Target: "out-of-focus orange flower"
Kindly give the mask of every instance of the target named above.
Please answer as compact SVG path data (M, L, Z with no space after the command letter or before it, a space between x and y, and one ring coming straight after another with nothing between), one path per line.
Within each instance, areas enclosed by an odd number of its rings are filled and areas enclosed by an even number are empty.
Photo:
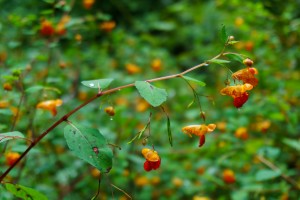
M99 26L100 29L106 32L111 32L116 26L116 22L114 21L104 21L106 22L102 22Z
M247 83L252 85L254 87L258 84L258 80L255 76L258 72L256 68L250 67L252 68L248 68L242 69L232 74L232 78L238 80L242 81L245 85Z
M263 132L264 133L270 128L271 124L272 123L268 120L263 120L265 121L258 122L256 125L256 129L259 131Z
M235 26L239 27L244 24L244 19L241 17L237 17L234 22L235 24Z
M7 108L9 106L9 102L5 101L0 101L0 109L3 108Z
M81 42L82 40L82 35L81 34L77 34L75 35L75 39L77 42Z
M54 35L55 31L55 30L53 26L52 22L51 22L47 20L43 20L41 23L40 33L42 36L49 37Z
M247 128L243 127L239 127L235 132L235 137L243 140L247 140L249 136L248 133Z
M9 167L10 166L14 163L15 163L16 160L20 158L18 157L22 156L18 153L16 152L10 152L6 154L5 153L6 163Z
M0 63L4 62L7 58L7 53L5 51L1 51L0 54Z
M216 125L218 129L222 132L225 132L226 130L226 122L220 121L222 122L218 122Z
M192 137L192 134L198 136L199 136L199 147L203 146L205 142L205 134L212 132L216 127L216 125L215 124L211 124L207 125L204 124L200 125L192 125L186 126L182 128L183 133L184 133Z
M235 175L233 171L229 169L225 169L223 172L223 181L226 183L230 184L235 183L236 179L235 180Z
M93 5L95 2L95 0L83 0L83 2L82 2L85 9L90 9Z
M55 100L49 100L38 103L36 107L40 109L42 109L50 111L53 116L55 116L57 114L57 110L56 107L61 106L63 102L61 99L57 99Z
M137 112L143 112L147 110L150 106L150 104L146 101L143 99L139 98L137 101L135 108Z
M90 172L93 177L95 178L99 178L101 176L101 172L96 168L93 168Z
M182 186L183 184L183 183L182 179L178 178L179 177L174 177L172 180L173 185L178 188Z
M12 89L12 85L9 83L4 83L3 85L3 89L7 91L11 91Z
M254 47L254 43L251 41L247 41L245 44L245 50L250 51L252 51Z
M149 179L145 176L137 176L134 181L136 186L137 186L141 187L146 185L149 184Z
M151 67L153 71L157 71L155 72L161 71L162 67L162 63L160 59L154 59L151 63Z
M138 66L134 64L130 63L129 63L125 65L126 69L129 74L136 74L141 72L141 68Z
M144 164L144 170L147 171L155 170L159 168L161 163L161 159L156 151L152 149L147 148L143 148L142 150L142 154L146 160Z

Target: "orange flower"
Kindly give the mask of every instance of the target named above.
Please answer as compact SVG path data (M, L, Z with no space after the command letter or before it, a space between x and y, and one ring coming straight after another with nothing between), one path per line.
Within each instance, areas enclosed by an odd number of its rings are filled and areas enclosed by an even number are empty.
M248 133L247 128L243 127L238 128L235 132L235 137L238 138L242 139L243 140L247 140L249 136Z
M53 35L54 35L55 31L51 22L47 20L45 20L41 22L40 34L43 36L49 37Z
M147 171L151 171L153 169L155 170L159 168L161 163L161 159L156 151L152 150L153 149L143 148L142 151L142 153L146 160L144 164L144 170Z
M5 155L6 160L6 164L9 166L13 165L13 162L14 164L16 160L19 159L20 155L19 153L15 152L10 152Z
M42 109L50 111L53 116L55 116L57 113L56 107L61 106L63 102L61 99L58 99L54 100L49 100L38 103L36 107L40 109Z
M114 116L115 115L115 111L113 107L111 106L109 106L105 108L105 112L110 116Z
M216 125L214 124L210 124L206 126L207 125L203 124L201 125L192 125L186 126L182 128L183 133L184 133L192 137L192 134L199 136L200 140L199 143L199 147L203 146L205 142L205 134L206 134L213 131L216 127Z
M251 84L247 83L243 84L245 85L227 86L220 91L221 94L224 95L232 96L234 98L234 102L233 103L236 108L238 108L242 107L244 103L248 100L248 93L245 91L250 90L254 87Z
M160 59L155 59L151 62L151 66L152 70L157 72L161 70L162 68L162 63Z
M251 84L254 88L258 83L258 79L255 76L258 72L256 68L251 67L249 68L242 69L232 74L232 78L238 80L242 81L245 85L245 83Z
M3 108L7 108L9 106L9 102L5 101L0 101L0 109Z
M11 91L13 87L12 86L10 83L4 83L3 85L3 89L7 91Z
M136 74L141 72L141 71L140 67L134 64L130 63L129 63L125 65L126 69L129 74Z
M110 32L114 29L116 25L115 21L104 21L106 22L102 22L99 26L100 29L106 32Z
M85 9L90 9L93 5L95 2L95 0L83 0L83 5Z
M225 169L223 172L223 181L226 183L230 184L235 182L236 181L234 172L233 171L229 169Z

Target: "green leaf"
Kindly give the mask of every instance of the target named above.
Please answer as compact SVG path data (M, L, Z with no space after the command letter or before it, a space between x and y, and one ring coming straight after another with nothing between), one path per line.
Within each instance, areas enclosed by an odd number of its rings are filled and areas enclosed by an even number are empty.
M171 129L170 119L168 115L167 118L167 127L169 142L172 147L173 145L173 141Z
M229 41L228 44L231 45L238 43L240 41Z
M61 94L61 91L58 89L54 87L47 87L39 85L35 86L29 88L25 90L25 92L30 93L38 92L38 91L42 90L46 90L53 91L59 94Z
M300 151L300 141L295 139L284 138L283 140L283 144L284 143L290 147L291 147L297 150L298 151Z
M203 82L196 79L192 78L188 76L183 76L181 77L188 81L191 81L196 83L200 86L204 86L207 84Z
M102 90L106 88L110 85L113 80L114 79L98 79L94 80L82 81L81 83L86 86L90 88L100 88Z
M0 143L4 142L8 140L22 138L24 138L24 136L21 132L15 131L11 132L3 133L0 133Z
M161 89L156 87L145 81L136 81L135 83L135 87L136 87L140 95L150 104L154 107L160 106L162 103L166 101L167 97L167 93L165 89Z
M228 40L228 36L225 25L223 25L221 31L221 39L224 44L226 44L227 40Z
M272 179L280 176L281 174L282 173L278 170L274 171L274 170L263 169L265 170L260 170L256 173L255 177L257 182L258 181L264 181Z
M25 200L47 200L48 198L43 194L31 188L26 187L18 184L5 183L6 189L11 193L16 196L16 197L21 198Z
M231 53L233 54L226 54L226 58L227 57L231 60L237 61L238 62L243 63L243 57L238 54Z
M64 131L64 135L66 139L67 144L70 150L74 152L76 156L91 164L103 173L108 173L112 167L112 159L113 155L112 151L109 147L105 138L100 132L99 130L78 125L74 126L76 125L70 123L70 124L65 127Z
M207 61L211 63L221 64L222 65L223 64L230 63L230 61L221 59L214 59Z

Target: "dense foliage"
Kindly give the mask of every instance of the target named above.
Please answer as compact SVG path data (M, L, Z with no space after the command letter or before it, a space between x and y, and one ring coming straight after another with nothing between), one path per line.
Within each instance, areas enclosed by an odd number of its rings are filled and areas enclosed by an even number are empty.
M252 59L257 70L258 85L251 91L246 103L239 109L234 106L232 98L219 94L229 81L234 82L230 77L232 72L245 68L244 64L229 57L230 63L214 63L191 72L189 76L199 80L198 85L191 82L189 86L184 79L176 78L153 83L153 88L164 88L168 96L154 103L163 103L163 108L152 106L140 96L146 95L132 87L101 97L84 107L68 119L69 123L61 124L40 141L1 183L0 199L13 199L13 185L3 183L15 183L38 191L51 199L90 199L97 193L99 176L101 182L99 199L129 199L128 195L135 199L192 199L196 200L211 199L296 199L299 193L300 147L299 135L300 129L299 121L300 33L300 1L287 0L245 1L235 0L145 1L56 0L28 1L16 0L10 1L0 0L0 134L18 130L15 138L7 143L2 140L0 144L0 175L23 153L32 139L37 137L62 116L98 92L99 87L86 87L95 82L80 83L87 80L104 79L108 88L135 83L137 88L147 86L139 81L175 74L211 59L222 51L224 44L222 40L222 27L239 42L225 48L231 52L236 52ZM113 156L112 168L109 173L101 173L91 165L94 161L78 159L68 147L66 130L80 132L73 124L99 130L109 143ZM216 125L215 130L207 135L205 145L198 147L199 139L190 138L182 132L182 127L203 123ZM154 161L142 154L142 149L153 147ZM193 102L196 93L200 103ZM109 168L107 163L98 167ZM18 138L21 132L26 139Z

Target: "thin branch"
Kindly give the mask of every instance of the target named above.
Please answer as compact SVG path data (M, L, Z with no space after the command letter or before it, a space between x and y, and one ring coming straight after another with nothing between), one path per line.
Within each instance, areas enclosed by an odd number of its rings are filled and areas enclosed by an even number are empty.
M278 167L264 157L260 155L257 155L257 158L264 164L270 168L275 171L281 171ZM281 172L281 177L293 186L299 190L300 190L300 187L298 183L293 179L285 174Z
M14 167L28 154L30 150L38 144L40 140L44 138L46 135L63 122L65 121L72 115L82 108L96 99L104 95L119 91L122 89L132 87L136 84L132 83L130 84L129 84L113 88L105 91L101 91L89 99L84 102L80 105L63 116L59 119L40 135L33 140L32 142L16 161L0 176L0 182L4 181L3 180ZM153 82L170 79L174 78L181 77L185 74L186 74L199 68L204 66L208 66L208 61L205 62L197 65L177 74L146 80L146 82ZM220 57L224 54L222 50L222 53L219 54L210 60L215 59L216 59Z

